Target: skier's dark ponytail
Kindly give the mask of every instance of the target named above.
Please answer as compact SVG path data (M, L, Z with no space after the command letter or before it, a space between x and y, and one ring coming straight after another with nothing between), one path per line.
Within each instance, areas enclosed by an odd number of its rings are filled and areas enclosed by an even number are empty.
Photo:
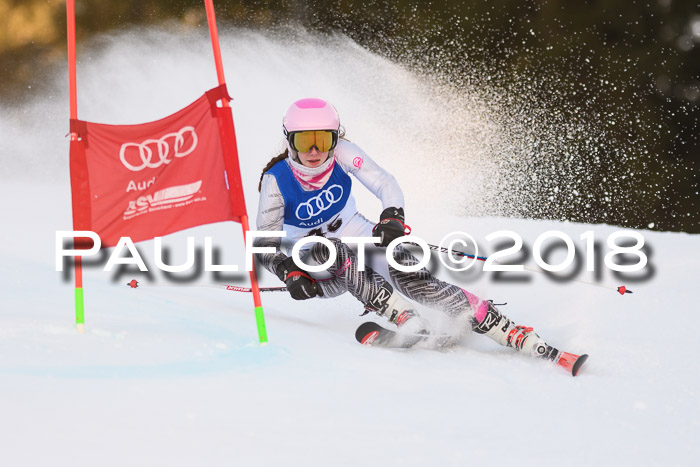
M261 190L262 180L266 172L270 170L276 163L283 160L288 157L288 148L284 152L272 158L267 164L264 168L260 177L258 189L259 193Z

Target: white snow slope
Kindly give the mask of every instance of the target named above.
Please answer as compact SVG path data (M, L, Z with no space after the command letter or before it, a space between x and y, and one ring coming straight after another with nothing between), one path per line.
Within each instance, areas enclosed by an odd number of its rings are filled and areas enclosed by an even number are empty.
M525 357L475 334L466 336L460 346L446 351L377 349L359 346L353 336L363 308L352 297L296 302L280 292L263 296L270 344L258 346L251 295L198 286L216 281L209 272L177 285L154 268L152 242L140 244L154 281L135 275L145 286L134 291L124 285L133 275L105 272L97 265L85 269L86 332L80 336L74 328L72 278L54 270L54 232L71 229L65 70L57 71L55 92L27 97L21 108L7 109L0 121L2 238L0 245L2 304L0 311L0 466L68 465L73 466L422 465L697 465L699 426L697 337L700 321L696 311L700 240L697 235L641 231L651 252L646 280L618 279L601 264L600 285L627 285L635 293L622 296L610 290L573 281L557 283L538 273L522 273L528 282L503 282L478 268L460 276L438 267L436 273L486 298L509 302L501 310L520 324L530 325L554 346L591 356L576 379L551 364ZM258 171L279 147L280 115L294 98L318 94L336 103L351 138L397 175L406 193L408 219L416 236L437 244L445 233L462 229L479 240L488 255L494 249L483 237L502 228L521 234L529 248L543 231L560 230L570 235L583 255L582 232L593 230L605 253L605 240L617 227L454 215L456 200L465 193L479 197L471 172L449 172L454 181L447 184L436 160L443 154L423 150L428 142L411 138L441 117L417 77L342 40L325 44L300 40L285 48L274 38L246 33L225 35L221 48L232 94L249 212L255 216ZM114 123L141 122L160 118L182 107L216 84L207 38L197 36L183 43L180 34L130 32L104 42L102 49L79 51L79 118ZM240 225L216 224L181 232L164 239L175 251L173 264L184 257L185 236L194 236L199 246L209 234L224 251L224 262L243 265ZM301 54L338 64L335 68L295 69ZM364 189L358 189L360 209L376 219L380 206ZM485 117L474 109L460 117L465 127L489 128ZM395 120L417 108L427 116L425 124L417 117L397 126ZM467 154L467 164L484 165L476 149ZM260 274L264 285L281 285L267 272ZM245 284L244 273L225 280ZM576 278L595 281L592 275L582 272ZM479 136L498 139L497 132Z

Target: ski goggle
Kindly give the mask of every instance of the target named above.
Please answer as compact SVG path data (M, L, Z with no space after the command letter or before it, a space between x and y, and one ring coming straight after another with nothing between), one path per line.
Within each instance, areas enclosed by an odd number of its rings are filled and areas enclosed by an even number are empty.
M292 149L301 153L305 153L311 150L311 148L315 146L319 152L328 152L336 146L338 139L338 132L330 130L316 130L314 131L310 131L290 132L287 136L289 142Z

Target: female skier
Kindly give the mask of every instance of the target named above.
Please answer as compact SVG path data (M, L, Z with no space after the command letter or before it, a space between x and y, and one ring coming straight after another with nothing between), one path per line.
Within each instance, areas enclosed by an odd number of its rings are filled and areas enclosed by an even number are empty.
M518 326L506 317L489 300L483 300L459 287L439 280L424 268L416 272L403 272L389 265L382 254L372 266L359 271L356 254L339 238L344 237L379 237L379 247L385 247L393 240L406 234L403 193L394 177L378 165L358 146L343 138L338 114L333 106L322 99L306 98L294 102L288 109L283 119L283 128L287 149L268 163L260 177L260 199L256 227L260 231L286 231L286 238L270 237L256 239L255 246L274 247L276 252L256 255L258 262L285 283L293 299L304 300L315 297L330 298L349 292L364 305L366 312L375 312L400 328L404 340L400 345L407 348L429 335L430 329L407 298L428 307L440 310L453 317L466 317L474 332L485 335L502 345L511 347L528 355L550 359L571 370L576 356L562 352L546 344L530 327ZM322 236L331 241L337 252L336 259L324 273L310 273L296 265L291 256L291 246L305 236ZM378 223L370 222L357 211L351 189L351 174L381 200L383 209ZM322 265L330 258L328 248L321 243L315 243L301 254L306 265ZM402 266L414 266L419 262L408 250L399 245L394 250L394 259Z

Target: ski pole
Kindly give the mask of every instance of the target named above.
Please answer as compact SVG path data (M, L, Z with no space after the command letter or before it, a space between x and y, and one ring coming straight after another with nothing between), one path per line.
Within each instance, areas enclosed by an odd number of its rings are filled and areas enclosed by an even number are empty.
M433 250L448 254L454 254L460 256L471 258L482 261L486 261L488 258L486 257L473 255L456 250L451 250L447 248L431 244L427 244L431 250ZM623 286L625 285L617 287L600 284L580 279L573 279L574 281L611 290L614 290L621 295L628 293L634 293L630 290ZM522 267L530 271L546 274L543 270L525 265ZM502 264L494 260L493 263ZM413 243L411 244L418 245Z
M251 292L254 290L249 287L242 287L233 285L221 284L188 284L189 287L207 287L223 289L228 291L241 292ZM267 287L265 288L259 288L260 292L287 292L287 287ZM175 285L163 284L148 284L146 288L155 287L174 286L181 287L182 284ZM134 279L129 282L126 285L132 288L136 288L140 287L139 282Z
M481 261L486 261L488 257L474 255L456 250L452 250L432 244L428 244L428 247L433 250L448 254L454 254L460 256L471 258ZM193 284L194 287L205 287L218 288L236 292L252 292L252 288L223 284ZM574 281L615 291L621 295L634 293L624 286L615 287L596 283L580 279L573 279ZM286 287L267 287L258 289L262 292L280 292L287 291ZM524 269L542 274L547 274L543 270L525 265L522 265ZM125 284L132 288L139 288L139 283L135 279ZM147 287L158 286L169 286L166 284L154 284ZM503 264L494 260L493 262L497 264ZM410 242L413 245L419 246L418 244Z
M445 247L441 247L432 244L428 244L429 248L433 250L448 254L452 253L456 254L460 256L471 258L482 261L486 261L488 258L486 257L473 255L465 253L455 250L451 250ZM413 243L413 244L418 246L418 244Z

